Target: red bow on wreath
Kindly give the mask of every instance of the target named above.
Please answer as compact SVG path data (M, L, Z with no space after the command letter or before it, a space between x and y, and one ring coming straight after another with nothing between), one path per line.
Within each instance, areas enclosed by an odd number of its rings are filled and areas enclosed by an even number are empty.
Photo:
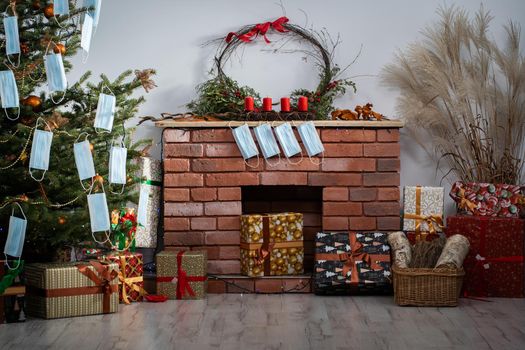
M256 25L248 32L240 35L231 31L226 38L226 42L230 43L233 37L236 36L240 40L246 42L250 42L258 36L259 34L262 35L266 43L270 43L269 39L266 36L266 34L270 28L282 33L287 32L284 26L289 20L288 18L283 16L272 22L261 23Z

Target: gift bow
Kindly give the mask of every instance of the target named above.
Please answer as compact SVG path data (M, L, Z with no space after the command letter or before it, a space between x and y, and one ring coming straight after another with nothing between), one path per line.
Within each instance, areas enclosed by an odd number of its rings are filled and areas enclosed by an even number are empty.
M346 277L349 271L351 274L351 283L359 283L359 272L357 268L357 261L363 261L368 265L374 270L379 269L382 267L371 259L370 255L363 251L364 246L361 242L357 241L357 237L354 233L350 233L349 238L349 244L351 248L351 254L345 253L338 254L340 260L345 262L342 273Z
M191 296L195 298L195 293L188 282L195 282L206 281L207 277L205 276L188 276L186 271L182 267L182 258L185 252L184 250L177 253L177 277L176 298L181 299L185 296L186 292Z
M460 188L457 195L460 199L460 203L459 201L458 206L461 210L469 211L472 211L477 208L477 204L467 199L465 194L465 190L464 188Z
M143 282L143 276L130 277L126 277L125 272L127 263L125 255L120 255L120 261L121 271L119 271L118 276L119 280L122 285L122 299L125 304L130 304L130 295L128 297L126 285L133 291L138 292L140 296L144 296L148 294L143 288L135 283Z
M104 265L97 261L90 261L90 265L76 265L77 269L84 275L94 282L96 286L100 288L103 294L103 313L110 313L110 295L113 293L118 291L118 285L110 283L118 276L118 272L114 270L109 271L109 266ZM93 266L94 270L90 269L89 266Z
M273 22L260 23L254 26L251 30L246 33L240 35L234 32L230 32L225 39L227 43L230 43L234 36L240 40L246 42L250 42L254 39L259 35L262 35L266 43L269 44L270 42L266 35L269 29L272 28L277 31L282 33L287 32L284 26L289 20L288 18L283 16L279 18Z
M436 234L438 227L441 231L444 228L442 215L438 214L429 215L425 216L426 215L421 215L415 214L408 213L404 214L404 219L412 219L416 220L416 224L415 229L416 232L420 232L422 223L426 221L428 228L430 234Z

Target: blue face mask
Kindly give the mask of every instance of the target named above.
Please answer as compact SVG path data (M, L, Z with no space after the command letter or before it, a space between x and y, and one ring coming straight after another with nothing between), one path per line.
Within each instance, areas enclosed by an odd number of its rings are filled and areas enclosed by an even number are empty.
M75 161L79 176L80 180L92 178L96 175L94 165L92 154L90 148L90 144L88 140L82 142L74 143L74 153Z
M116 103L116 99L114 95L108 95L101 92L99 96L94 126L96 128L104 129L111 132L113 124Z
M309 122L305 122L297 126L298 132L309 156L312 157L323 152L324 152L324 147L315 128L314 122L310 121Z
M81 35L81 47L84 51L85 53L89 53L90 46L92 37L93 27L93 18L88 14L87 13L84 17L84 22L82 26Z
M95 29L98 25L100 16L101 7L101 4L102 0L84 0L83 6L87 8L95 8L88 12L93 19L93 26Z
M10 17L5 17L3 21L6 41L6 55L20 54L20 45L18 25L16 16L8 16Z
M19 107L19 98L16 81L13 73L10 69L5 71L0 71L0 97L2 105L2 108L15 108Z
M64 68L61 54L47 54L44 60L46 73L47 77L48 88L50 92L62 92L66 91L67 87L67 81Z
M253 129L258 143L263 155L266 159L270 158L279 154L280 152L278 145L273 133L271 126L268 124L263 124Z
M232 130L233 135L241 154L245 160L253 157L259 155L259 152L253 138L249 128L247 124L238 127Z
M150 186L148 185L142 184L140 188L138 208L137 211L137 222L143 226L145 227L148 225L147 214L148 210L148 206L150 199Z
M274 128L277 138L285 155L289 158L297 154L301 153L301 149L299 144L294 134L290 123L284 123Z
M9 222L9 227L7 239L6 244L4 250L4 254L14 257L21 257L24 244L27 225L27 219L20 205L16 203L20 209L23 219L14 216L14 207Z
M53 2L53 6L54 14L57 15L69 15L69 4L68 0L54 0Z
M53 137L53 133L48 131L40 130L36 129L34 133L32 144L31 152L29 162L29 167L30 175L37 181L42 181L49 166L50 151ZM39 179L34 178L32 173L32 169L36 169L44 171L41 178Z
M91 230L93 233L97 232L110 231L110 224L109 213L105 193L97 193L95 194L88 194L87 197L89 212L90 216Z
M127 153L127 149L123 147L117 147L113 146L110 150L109 163L109 183L116 184L126 184L126 167Z

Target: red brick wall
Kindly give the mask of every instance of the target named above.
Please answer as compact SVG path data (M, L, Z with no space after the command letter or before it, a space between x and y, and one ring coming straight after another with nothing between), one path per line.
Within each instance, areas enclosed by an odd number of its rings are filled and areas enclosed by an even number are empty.
M400 229L399 208L400 161L399 130L395 128L381 129L328 128L320 129L321 137L326 150L324 162L320 165L310 161L306 155L300 164L295 165L284 162L272 167L262 160L256 169L245 165L228 128L211 129L165 129L163 137L164 143L164 242L166 249L191 248L205 248L208 252L208 269L211 274L240 274L239 251L239 217L242 213L241 186L276 185L323 186L322 200L322 230L396 230ZM256 165L256 159L250 159L249 164Z

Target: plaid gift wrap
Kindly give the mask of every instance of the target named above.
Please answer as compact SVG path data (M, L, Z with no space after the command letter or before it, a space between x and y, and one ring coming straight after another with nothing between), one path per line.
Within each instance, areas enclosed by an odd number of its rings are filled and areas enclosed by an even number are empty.
M102 256L97 259L108 262L117 263L119 266L119 299L121 303L130 304L130 302L142 302L145 294L143 278L143 257L141 253L132 252L126 251L128 252L113 252L107 255Z
M85 263L48 263L30 264L25 266L26 288L26 309L28 315L48 319L109 313L117 312L119 303L118 290L118 264L113 263L107 264L93 260Z
M387 242L388 233L378 232L362 233L352 232L319 232L316 236L316 246L314 272L314 289L316 294L378 293L391 293L390 248Z
M280 214L254 215L241 215L241 242L240 247L241 269L241 273L251 277L285 275L295 275L302 274L304 270L303 262L304 258L303 229L303 215L299 213L278 213Z
M411 233L415 237L415 241L426 240L427 235L433 235L437 232L442 232L443 226L444 192L444 187L414 186L405 186L404 191L404 203L403 226L403 230Z
M450 194L451 198L457 203L458 213L467 215L499 217L518 218L523 199L523 195L520 186L503 184L477 183L470 183L456 182L452 187Z
M463 285L464 295L478 297L525 297L525 283L524 279L525 273L524 261L525 249L525 220L517 218L505 218L474 216L453 216L447 218L447 224L446 235L462 234L470 240L470 250L464 262L464 268L466 273Z
M192 251L162 251L156 255L157 279L157 294L166 296L170 299L202 299L206 296L207 288L207 252L198 250Z
M135 239L137 247L150 248L157 248L157 232L160 214L160 201L162 189L162 171L161 162L152 158L146 157L141 157L141 180L139 192L145 198L140 198L143 202L143 204L146 209L145 218L139 218L141 224L137 228Z

